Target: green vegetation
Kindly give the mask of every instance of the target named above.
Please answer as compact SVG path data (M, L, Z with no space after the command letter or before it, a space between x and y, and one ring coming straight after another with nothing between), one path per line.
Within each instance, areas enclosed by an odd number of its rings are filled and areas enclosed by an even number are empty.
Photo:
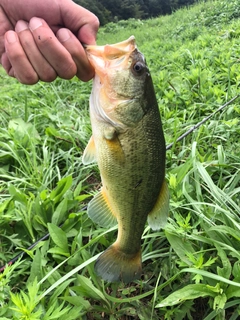
M125 0L121 1L109 0L93 0L89 1L85 0L73 0L78 4L86 8L92 12L97 15L100 21L101 25L105 25L107 23L112 21L116 22L120 20L126 20L130 18L140 19L144 19L161 15L169 14L181 7L193 4L198 0Z
M0 319L48 320L55 319L156 319L230 320L239 319L240 306L240 163L239 158L240 114L239 99L233 103L167 152L167 165L166 174L171 194L171 208L167 228L159 232L152 232L147 225L142 240L143 262L143 278L128 285L105 283L94 274L94 262L100 253L113 242L116 236L116 227L111 229L100 228L87 217L86 206L89 199L101 186L97 167L81 165L81 155L91 134L88 105L91 83L86 84L74 79L70 81L56 80L53 84L40 83L34 86L24 86L9 78L0 70L1 89L0 100L1 123L0 137L0 264L4 265L18 253L25 252L25 256L0 274ZM99 31L98 44L114 43L125 39L134 33L140 49L146 56L153 78L167 143L175 142L177 137L239 93L240 75L240 38L239 1L218 0L199 4L177 11L172 15L143 21L133 20L107 25ZM48 232L51 236L31 250L25 249Z

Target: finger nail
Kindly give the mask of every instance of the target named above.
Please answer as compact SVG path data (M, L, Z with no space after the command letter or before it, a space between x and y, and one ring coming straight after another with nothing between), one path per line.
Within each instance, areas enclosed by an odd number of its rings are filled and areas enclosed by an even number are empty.
M16 42L18 38L17 37L16 33L13 31L8 31L6 34L6 39L8 43L12 43Z
M15 31L18 33L20 33L20 32L25 30L28 29L28 23L22 20L19 20L16 25L15 27Z
M64 42L68 40L69 38L70 40L70 34L68 29L60 29L57 34L57 38L58 38L60 42Z
M35 17L31 19L29 23L29 27L31 31L33 31L43 25L42 22L43 21L39 18L37 18Z

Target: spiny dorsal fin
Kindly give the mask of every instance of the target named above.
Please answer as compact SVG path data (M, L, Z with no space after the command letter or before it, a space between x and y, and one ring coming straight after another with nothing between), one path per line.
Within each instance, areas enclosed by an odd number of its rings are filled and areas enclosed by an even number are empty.
M96 154L95 143L92 135L85 149L82 157L82 161L84 165L85 165L96 162Z
M160 191L157 201L154 207L150 213L148 215L148 223L153 230L158 230L165 227L167 221L169 210L169 192L167 184L165 180L164 181Z
M87 211L88 215L91 219L93 221L101 226L106 227L111 227L117 224L117 220L113 213L112 212L106 196L103 190L102 190L89 202Z

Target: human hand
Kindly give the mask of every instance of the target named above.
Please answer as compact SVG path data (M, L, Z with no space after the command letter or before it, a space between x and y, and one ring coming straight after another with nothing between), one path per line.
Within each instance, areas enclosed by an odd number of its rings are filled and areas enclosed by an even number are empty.
M40 80L48 82L53 81L58 76L65 79L69 79L76 75L82 80L87 81L93 77L94 71L89 62L82 44L95 44L97 30L99 26L99 22L96 16L84 8L79 6L70 0L23 0L19 1L13 0L0 0L0 52L1 64L9 75L18 79L21 83L28 84L33 84Z

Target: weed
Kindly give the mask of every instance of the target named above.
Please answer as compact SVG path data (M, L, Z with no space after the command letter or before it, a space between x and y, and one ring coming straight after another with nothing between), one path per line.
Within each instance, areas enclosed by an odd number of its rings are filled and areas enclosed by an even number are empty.
M1 125L0 130L0 260L2 266L18 253L25 252L25 256L0 274L0 318L4 320L11 319L82 319L200 319L235 319L239 318L240 277L240 256L239 252L240 228L240 217L239 108L238 101L234 101L228 108L217 114L181 142L175 142L178 137L239 93L239 43L240 29L238 1L214 0L200 3L177 11L171 15L143 21L135 20L108 25L101 28L98 37L98 44L114 43L128 38L131 34L135 35L139 48L145 55L152 75L163 123L167 144L174 142L172 149L167 152L167 179L171 194L171 209L166 229L153 233L147 225L142 238L143 275L141 279L127 285L105 283L95 274L94 263L101 252L112 243L116 235L116 227L109 229L100 228L92 223L86 213L87 202L100 186L99 172L95 166L82 166L81 157L91 133L88 106L91 84L82 83L75 79L68 81L58 79L52 84L39 83L33 87L24 86L9 78L0 69L0 80L2 87L0 98ZM49 232L49 237L45 242L40 242L31 250L26 249L35 241Z

